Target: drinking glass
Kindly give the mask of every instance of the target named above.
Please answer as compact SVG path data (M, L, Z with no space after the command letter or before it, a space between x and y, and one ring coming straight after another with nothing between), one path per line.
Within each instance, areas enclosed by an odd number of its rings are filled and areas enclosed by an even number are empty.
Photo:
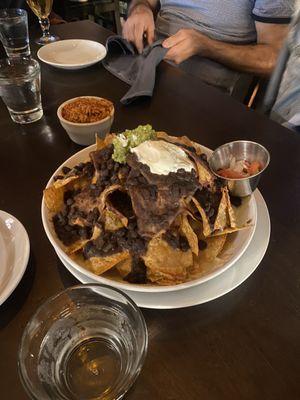
M17 123L24 124L34 122L38 120L43 116L43 112L41 102L40 79L40 69L39 64L36 60L29 58L22 58L18 59L6 59L0 60L0 94L9 111L12 120Z
M148 339L146 325L142 314L133 301L126 295L120 291L105 285L92 284L71 287L47 300L36 312L28 323L23 334L19 349L19 372L21 380L27 392L32 399L54 400L120 400L134 382L140 372L146 356Z
M26 0L29 6L38 18L43 33L41 37L35 42L38 44L43 45L57 41L59 38L58 36L50 34L50 23L49 16L52 10L53 0Z
M28 30L28 21L27 12L22 9L0 9L0 39L4 47L9 58L13 58L30 56L30 52Z

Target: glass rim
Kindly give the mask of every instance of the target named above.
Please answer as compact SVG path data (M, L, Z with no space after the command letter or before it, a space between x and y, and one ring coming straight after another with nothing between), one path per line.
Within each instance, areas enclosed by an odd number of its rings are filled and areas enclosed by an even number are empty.
M25 9L19 8L4 8L0 9L0 20L11 18L21 17L23 16L27 16L27 12Z
M0 58L0 83L8 83L13 82L24 79L24 77L28 78L33 77L38 73L40 73L40 65L38 61L30 57L22 57L14 59L4 58ZM34 67L34 69L32 72L24 73L21 74L13 77L8 76L4 77L1 76L1 71L2 67L12 67L15 65L22 65L22 64L30 66L30 65Z
M139 316L143 332L143 345L140 351L139 365L136 370L131 380L127 382L123 389L124 393L125 394L136 380L145 361L148 347L148 331L144 316L137 304L125 293L117 288L112 287L108 285L96 283L89 283L85 284L80 284L69 287L51 296L42 303L35 311L26 324L19 344L17 353L18 357L17 359L18 373L22 384L27 394L35 400L41 400L37 395L33 385L31 385L25 377L24 370L27 371L22 364L20 357L22 352L23 345L25 340L25 336L28 335L29 328L34 320L43 309L45 306L49 306L53 301L62 295L77 289L94 288L104 288L117 293L126 299L137 313Z

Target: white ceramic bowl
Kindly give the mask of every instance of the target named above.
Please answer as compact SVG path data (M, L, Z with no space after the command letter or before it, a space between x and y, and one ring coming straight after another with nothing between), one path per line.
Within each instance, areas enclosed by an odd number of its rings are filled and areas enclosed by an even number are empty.
M77 123L71 122L62 117L62 110L64 106L78 99L87 98L102 100L103 98L95 96L81 96L70 99L66 101L60 105L57 111L57 115L59 119L61 124L66 131L71 140L80 145L88 146L95 142L95 134L98 134L99 137L103 137L109 132L114 119L114 106L109 116L99 121L88 123Z
M190 281L181 284L169 286L161 286L150 284L134 284L123 281L121 277L115 276L99 276L88 270L68 256L63 250L63 246L57 237L46 206L43 197L41 209L43 225L47 236L52 245L57 253L79 272L87 277L92 279L98 282L116 287L120 289L141 292L162 292L175 291L195 286L207 281L217 276L232 266L243 254L251 242L255 230L257 219L257 210L255 197L251 196L248 202L238 210L242 213L241 218L243 222L251 220L253 224L248 228L228 235L225 248L222 251L218 258L211 263L211 270L200 277ZM63 166L73 167L81 162L85 162L91 151L95 150L95 145L86 148L73 155L60 166L54 173L48 182L47 187L53 184L54 176L59 174ZM212 151L202 146L203 151L211 156Z
M94 41L81 39L65 39L67 40L62 40L52 43L50 43L40 48L37 54L38 58L45 63L57 68L68 70L76 70L88 67L97 63L106 57L106 48L100 43Z

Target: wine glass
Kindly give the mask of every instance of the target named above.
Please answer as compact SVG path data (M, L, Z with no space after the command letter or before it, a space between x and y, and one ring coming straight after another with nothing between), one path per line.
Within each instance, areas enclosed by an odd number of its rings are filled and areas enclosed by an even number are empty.
M26 0L29 6L37 17L39 18L39 22L43 33L42 37L36 40L36 44L43 45L59 40L59 37L49 33L50 26L49 15L51 11L53 3L53 0Z

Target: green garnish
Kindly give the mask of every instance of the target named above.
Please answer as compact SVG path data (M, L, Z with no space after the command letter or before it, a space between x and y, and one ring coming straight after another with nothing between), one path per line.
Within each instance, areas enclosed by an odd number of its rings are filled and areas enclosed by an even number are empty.
M146 141L156 139L156 133L153 129L151 125L145 125L143 126L141 125L136 128L132 130L126 130L122 133L117 136L113 141L114 151L112 156L113 160L119 163L125 163L127 155L130 151L131 148L133 148Z

